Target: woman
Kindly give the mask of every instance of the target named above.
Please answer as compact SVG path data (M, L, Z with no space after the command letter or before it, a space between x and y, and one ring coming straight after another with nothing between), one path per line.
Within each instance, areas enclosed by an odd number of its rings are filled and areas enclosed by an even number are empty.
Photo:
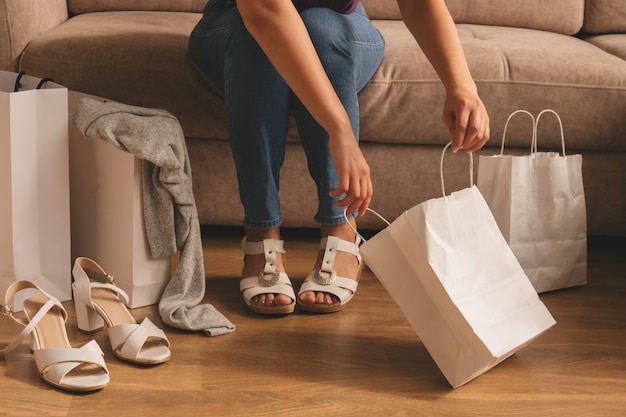
M208 77L223 89L230 140L237 171L240 196L245 212L244 264L240 286L244 300L251 310L263 314L284 314L293 312L297 301L302 310L314 312L331 312L341 310L355 293L361 260L358 251L355 217L365 213L373 194L369 167L358 145L358 112L357 95L377 69L383 55L384 41L378 30L372 26L358 0L211 0L190 39L191 54ZM452 151L463 149L470 152L481 148L489 138L489 119L468 68L454 24L443 0L398 0L403 19L436 70L446 89L443 120L452 135ZM315 219L320 225L322 239L316 263L296 297L282 263L283 243L280 239L279 172L283 161L289 114L295 116L311 175L316 184L319 202Z

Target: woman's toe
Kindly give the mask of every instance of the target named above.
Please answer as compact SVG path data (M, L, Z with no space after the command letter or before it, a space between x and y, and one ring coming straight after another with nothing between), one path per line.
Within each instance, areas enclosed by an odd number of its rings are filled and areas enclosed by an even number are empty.
M273 303L276 305L288 305L292 303L292 299L288 296L284 294L276 294L276 295L273 299Z
M311 291L307 291L300 294L299 299L302 302L308 304L314 304L315 302L315 294Z

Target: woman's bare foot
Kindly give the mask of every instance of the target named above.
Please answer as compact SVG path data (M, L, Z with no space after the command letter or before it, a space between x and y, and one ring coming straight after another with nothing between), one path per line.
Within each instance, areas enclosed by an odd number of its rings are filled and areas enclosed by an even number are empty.
M263 253L256 255L246 255L244 261L244 265L241 276L244 277L258 276L265 266L265 257ZM264 306L285 305L290 305L293 301L289 296L282 294L267 293L252 297L251 302ZM248 242L259 242L265 239L273 239L280 240L280 232L279 228L264 229L246 228L246 238ZM285 272L281 253L277 253L276 258L277 270L280 272Z
M334 269L338 275L356 280L358 279L359 264L356 257L348 253L341 251L337 251L334 264ZM324 238L330 236L334 236L346 241L351 242L355 241L356 235L354 231L347 223L336 225L321 225L321 237ZM329 293L321 292L306 291L300 294L298 298L300 302L310 304L332 304L340 301L337 297ZM314 269L318 270L321 266L324 254L324 250L319 250ZM350 221L356 231L356 224L354 220Z

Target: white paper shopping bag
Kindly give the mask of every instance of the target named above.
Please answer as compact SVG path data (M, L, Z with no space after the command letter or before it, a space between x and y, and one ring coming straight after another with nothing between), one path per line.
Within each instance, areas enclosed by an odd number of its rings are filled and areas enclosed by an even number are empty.
M70 208L69 197L68 114L67 89L50 81L0 70L0 293L4 293L10 284L17 280L30 280L61 301L71 300Z
M361 252L364 260L399 306L434 360L452 387L458 387L490 369L525 346L556 323L538 296L503 237L486 203L477 188L473 186L446 196L442 173L442 190L444 197L428 200L403 213L391 224L362 245Z
M536 119L527 111L519 110L510 115L505 126L500 154L491 156L480 155L478 168L477 185L488 204L504 236L536 290L542 292L586 284L587 278L587 242L586 209L582 173L582 155L566 155L563 128L559 115L552 110L548 109L541 112ZM515 114L528 114L533 120L533 132L530 154L518 156L504 154L504 144L509 122ZM537 152L538 124L543 114L553 114L559 123L562 152Z
M72 257L88 257L95 260L115 277L116 284L129 295L129 307L134 308L157 304L171 276L171 261L170 257L156 258L151 257L144 225L142 178L142 161L129 154L103 141L88 139L71 123L69 129L70 154L71 192ZM73 91L69 91L69 114L74 114L80 100L86 98L102 101L107 100Z

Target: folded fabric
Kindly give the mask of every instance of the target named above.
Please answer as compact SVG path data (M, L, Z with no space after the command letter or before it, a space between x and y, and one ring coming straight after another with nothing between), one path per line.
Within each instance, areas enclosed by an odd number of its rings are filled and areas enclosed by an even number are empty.
M211 337L235 331L235 326L210 304L200 304L205 294L205 275L200 227L193 193L190 162L183 132L178 120L166 110L145 108L85 98L79 101L77 109L73 115L73 122L82 134L88 138L104 140L142 160L144 220L151 255L155 258L171 256L180 251L180 263L164 290L159 303L159 312L165 324L185 330L202 330Z

